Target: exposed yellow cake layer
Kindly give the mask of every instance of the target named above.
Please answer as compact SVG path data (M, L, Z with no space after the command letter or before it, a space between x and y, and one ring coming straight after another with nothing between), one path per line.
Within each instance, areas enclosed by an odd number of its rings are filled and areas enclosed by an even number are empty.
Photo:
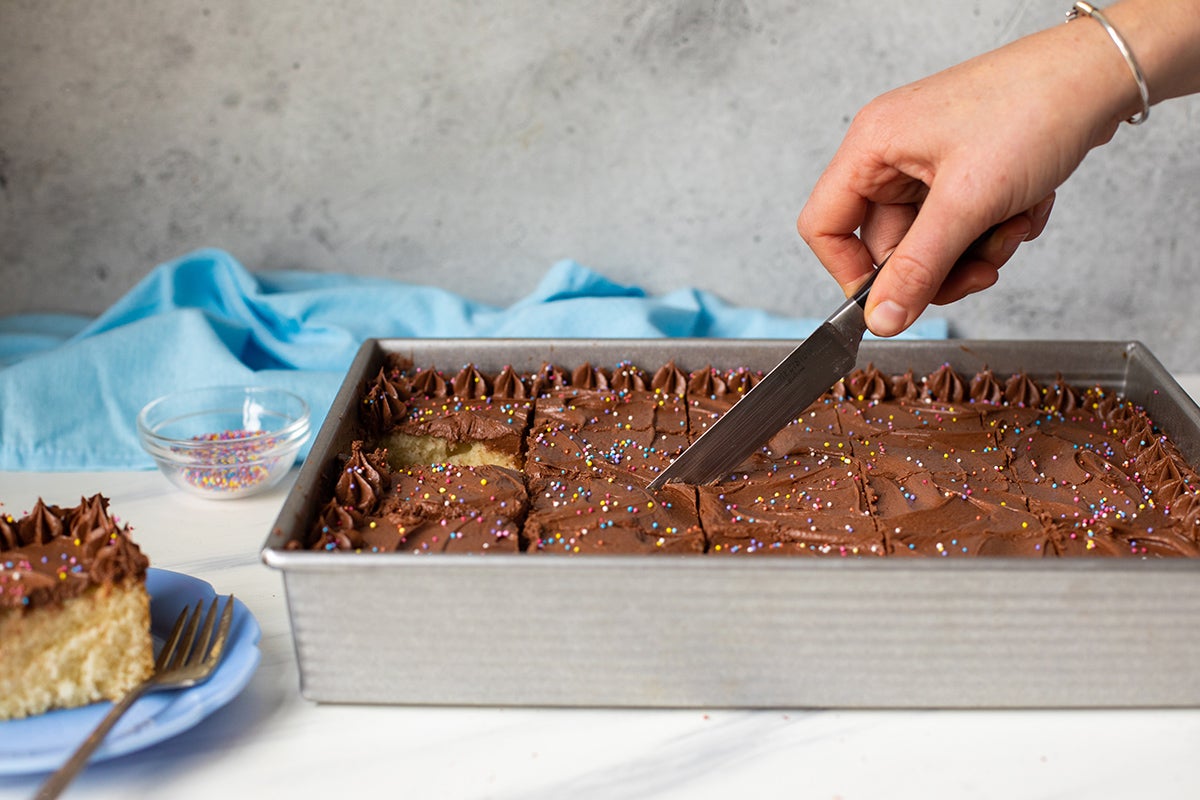
M432 436L415 436L393 430L383 438L382 445L388 450L388 462L395 470L410 466L445 463L461 466L499 466L518 470L520 466L516 458L490 447L484 442L475 441L455 442Z
M75 707L106 699L115 700L153 672L153 646L150 631L149 598L143 583L131 579L119 584L103 584L61 604L0 611L0 720L24 717L53 709Z

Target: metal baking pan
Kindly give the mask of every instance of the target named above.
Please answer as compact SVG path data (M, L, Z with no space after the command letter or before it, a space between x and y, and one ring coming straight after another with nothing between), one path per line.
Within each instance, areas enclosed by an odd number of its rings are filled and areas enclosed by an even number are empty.
M769 368L795 346L791 341L691 340L407 340L371 340L361 348L261 554L265 563L283 573L304 697L320 702L479 705L690 707L1136 707L1200 705L1200 685L1192 673L1200 658L1200 560L822 559L607 556L539 558L522 555L357 555L285 550L288 540L303 538L331 484L337 458L358 435L355 408L365 382L376 374L387 352L400 352L418 364L454 371L468 361L493 372L508 364L531 371L543 363L611 365L626 359L652 369L672 358L685 370L703 366ZM989 367L998 374L1018 372L1118 390L1145 408L1193 464L1200 463L1200 410L1150 352L1138 342L987 341L867 342L860 353L860 367L871 362L885 372L931 372L945 362L964 375Z

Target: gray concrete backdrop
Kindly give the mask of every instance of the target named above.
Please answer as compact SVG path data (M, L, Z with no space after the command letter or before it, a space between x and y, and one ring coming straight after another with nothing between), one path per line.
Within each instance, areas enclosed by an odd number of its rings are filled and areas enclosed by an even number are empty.
M156 264L201 246L225 247L249 267L346 271L442 285L499 305L526 294L555 259L572 257L616 279L660 292L687 285L709 289L733 303L804 315L824 315L841 295L794 232L795 217L855 111L876 94L1062 19L1068 0L810 0L611 0L472 2L287 2L283 0L0 0L0 314L36 310L100 312ZM1161 104L1143 128L1125 127L1063 187L1047 234L1022 249L994 289L942 310L958 336L1141 338L1174 370L1200 370L1196 303L1200 266L1200 100Z

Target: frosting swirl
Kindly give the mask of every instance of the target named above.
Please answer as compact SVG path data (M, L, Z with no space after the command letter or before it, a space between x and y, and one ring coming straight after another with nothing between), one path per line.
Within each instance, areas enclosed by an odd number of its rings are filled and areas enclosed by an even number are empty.
M404 418L407 408L397 385L387 378L382 368L365 394L360 409L363 421L371 431L378 433L386 430L397 424Z
M1004 401L1004 388L991 370L986 367L971 379L969 392L972 401L998 405Z
M57 507L49 508L40 497L27 517L18 523L18 532L23 546L36 545L44 545L63 534L63 522Z
M585 362L573 371L571 377L571 387L587 390L604 390L609 388L609 378L602 369Z
M363 517L356 509L340 505L336 499L331 499L321 510L314 528L315 535L312 547L323 550L354 550L362 545L362 535L355 527L363 522Z
M530 391L531 397L538 397L567 387L569 382L567 374L560 368L549 363L544 363L539 371L534 375L531 384Z
M727 391L732 394L742 395L749 391L761 380L761 376L757 373L745 368L737 368L729 371L726 376L725 381L727 387Z
M654 375L651 382L651 388L658 393L678 395L682 397L687 393L689 380L687 374L677 367L672 359L660 368Z
M1171 503L1168 510L1172 517L1179 520L1187 527L1196 532L1200 532L1200 490L1193 490L1179 494Z
M1137 414L1132 404L1113 394L1101 393L1096 405L1096 411L1099 416L1111 424L1117 425L1128 424L1136 418Z
M510 365L506 365L496 377L493 384L493 390L494 396L505 399L526 399L529 395L528 389L521 377Z
M618 365L612 375L611 388L618 392L624 393L647 390L648 385L645 373L638 367L630 363L626 362Z
M1048 410L1061 414L1071 413L1079 408L1081 404L1081 397L1078 391L1064 381L1060 372L1054 383L1046 390L1043 406Z
M1144 483L1153 486L1155 496L1169 504L1182 495L1192 493L1191 476L1180 468L1180 460L1172 448L1168 447L1162 436L1153 439L1134 459L1134 465Z
M726 382L717 371L709 365L690 374L687 390L688 394L697 395L714 399L725 395L729 391Z
M958 403L963 401L966 396L966 388L961 377L948 364L944 364L926 378L925 387L925 396L936 401L946 403Z
M454 395L461 398L477 399L489 396L492 392L491 380L472 364L466 364L454 377L452 385Z
M0 515L0 551L16 549L21 544L15 526L15 521L11 516L5 515Z
M855 369L848 378L848 388L851 398L860 402L869 401L879 402L888 399L888 382L885 376L875 367L873 363L869 363L865 369Z
M1041 401L1041 392L1040 387L1023 371L1010 377L1005 384L1005 400L1010 404L1035 408L1039 406Z
M893 399L908 401L916 401L921 395L921 388L914 375L911 369L902 374L894 376L891 381L891 392Z
M108 500L97 494L69 510L45 504L40 497L33 509L19 521L7 516L0 518L0 609L12 609L56 603L80 595L91 586L143 577L149 562L129 537L129 526L121 526L108 514Z
M444 376L434 368L419 370L413 377L411 383L411 390L414 395L422 395L428 397L445 397L449 395L449 386Z
M362 452L361 442L353 442L352 452L343 469L335 488L335 497L340 505L353 508L366 515L375 509L383 487L383 479L380 473Z
M105 537L118 529L108 513L108 499L98 494L89 499L82 497L78 506L66 512L65 516L70 537L87 540L97 529L102 532Z

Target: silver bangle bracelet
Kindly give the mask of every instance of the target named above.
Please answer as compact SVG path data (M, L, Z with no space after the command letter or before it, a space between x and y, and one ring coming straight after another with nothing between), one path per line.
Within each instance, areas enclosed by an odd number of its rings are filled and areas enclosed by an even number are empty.
M1147 83L1140 67L1132 52L1124 38L1100 11L1087 2L1076 2L1071 10L1067 14L1067 22L1077 19L1081 13L1097 21L1106 31L1124 58L1131 70L1138 89L1142 104L1142 110L1126 120L1131 124L1136 125L1141 124L1148 118L1150 111L1150 97Z

